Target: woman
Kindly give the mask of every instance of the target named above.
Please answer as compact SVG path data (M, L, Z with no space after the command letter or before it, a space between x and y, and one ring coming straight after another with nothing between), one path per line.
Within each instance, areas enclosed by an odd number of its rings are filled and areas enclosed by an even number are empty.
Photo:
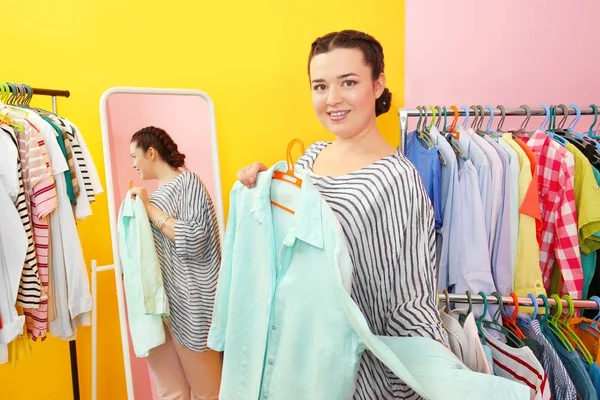
M436 306L435 235L432 207L416 170L408 160L384 140L376 125L376 117L388 111L391 103L391 94L386 87L383 50L379 42L369 35L355 31L342 31L329 34L313 41L309 57L309 77L311 82L313 107L319 120L336 137L334 142L318 142L312 145L298 161L298 165L308 170L312 181L338 217L346 237L355 272L352 296L367 319L371 329L377 335L402 336L426 336L443 342L447 341ZM398 379L369 352L364 352L358 372L355 399L419 399L418 395ZM245 186L253 187L258 173L267 169L264 164L256 163L238 171L238 178Z
M165 319L165 331L167 338L165 344L151 350L147 359L161 399L218 399L221 371L220 353L207 349L207 337L211 319L221 256L218 220L209 193L198 176L187 170L183 171L185 155L181 153L172 138L162 128L146 127L135 133L131 139L130 149L134 167L144 180L158 180L159 188L149 196L145 188L137 187L130 190L133 197L138 196L144 203L153 229L155 245L161 264L163 280L169 303L169 317Z

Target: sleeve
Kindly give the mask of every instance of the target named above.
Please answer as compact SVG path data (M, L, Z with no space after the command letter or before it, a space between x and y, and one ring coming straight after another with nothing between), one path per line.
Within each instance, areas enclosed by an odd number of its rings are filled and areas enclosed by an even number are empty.
M568 294L573 298L581 298L583 283L583 275L578 238L578 230L576 208L574 190L574 179L573 166L567 159L567 174L560 174L560 186L562 190L558 195L559 200L559 205L556 211L555 253L557 263L560 269L563 282L562 286L564 294Z
M144 310L147 315L168 315L167 297L164 289L161 271L160 262L155 248L153 234L145 207L141 199L136 198L134 202L136 228L138 235L137 239L138 243L136 247L138 252L138 258L140 267L141 281L144 303Z
M75 137L79 143L85 163L87 167L89 176L91 181L94 194L97 195L103 192L103 188L100 181L99 175L90 152L88 148L84 139L79 130L75 125L70 122L73 128L75 135Z
M174 228L175 240L175 251L178 256L183 257L202 258L209 245L210 247L214 242L214 236L219 234L215 211L210 195L198 177L194 174L190 179L186 180L182 195L180 219L176 219Z
M211 325L208 337L208 347L216 351L223 351L225 346L225 340L229 314L229 300L232 276L234 243L236 238L237 219L236 204L236 190L235 186L230 193L230 205L225 234L222 261L220 268Z
M399 253L399 265L405 270L399 273L405 277L397 297L397 303L390 316L387 329L389 335L414 337L418 336L427 337L446 342L446 336L443 330L440 317L437 310L436 249L433 209L420 179L415 179L411 181L414 187L413 194L413 205L409 208L406 221L404 242ZM407 211L398 210L403 214Z

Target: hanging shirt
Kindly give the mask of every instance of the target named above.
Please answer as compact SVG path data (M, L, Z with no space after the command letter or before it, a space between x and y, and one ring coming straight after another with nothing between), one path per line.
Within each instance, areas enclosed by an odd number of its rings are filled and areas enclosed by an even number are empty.
M435 223L435 228L438 229L442 227L442 214L441 189L441 165L438 152L439 150L438 146L434 146L429 149L423 147L422 143L418 140L416 132L412 132L407 135L405 154L410 161L414 164L420 176L427 193L432 203L434 209Z
M448 278L450 269L449 265L452 263L454 271L457 267L457 259L455 255L451 255L449 250L455 240L460 238L460 222L455 222L452 218L454 208L460 207L461 203L458 188L458 166L456 156L451 146L448 142L439 132L438 128L433 126L430 133L434 142L438 147L440 152L446 161L446 165L441 168L441 194L442 216L442 226L437 232L436 242L438 267L437 271L438 277L438 291L441 292L449 287Z
M543 348L542 357L542 364L547 374L551 392L553 399L577 400L577 392L574 385L569 376L561 360L552 346L543 333L540 324L539 320L524 319L519 317L517 322L521 330L527 337L532 338L539 342Z
M508 198L507 198L509 211L510 229L510 254L511 270L514 278L516 267L518 240L519 224L519 187L520 165L518 155L506 141L501 138L498 141L498 145L506 152L509 158L509 176L510 194Z
M473 141L481 148L489 163L490 167L489 200L484 206L484 211L486 215L486 221L488 221L488 248L492 257L494 255L493 250L496 239L495 239L500 212L500 206L503 189L503 170L500 158L495 149L482 137L477 134L473 129L469 129L467 133L471 134Z
M544 281L544 286L548 290L550 286L554 262L558 264L564 282L562 291L574 298L581 298L583 283L583 277L578 239L577 217L574 190L574 174L575 164L573 155L545 134L538 130L526 143L532 149L538 159L538 177L542 219L546 222L542 236L543 241L540 251L540 265Z
M459 142L467 159L471 161L476 170L478 175L479 189L481 199L484 211L486 239L489 242L491 231L491 221L492 199L491 188L492 174L490 165L488 159L483 151L473 139L473 134L469 132L461 126L458 127L459 135Z
M492 293L496 291L491 269L490 255L487 244L487 236L485 232L484 211L478 189L478 177L477 172L470 160L465 161L459 160L459 187L461 192L462 206L462 213L461 246L455 249L460 253L459 268L454 276L450 276L450 283L455 284L454 293L464 293L468 290L475 294L481 291ZM473 310L477 317L481 314L484 306L476 305Z
M539 202L536 202L537 194L537 190L531 190L532 176L529 159L526 154L522 149L512 138L511 134L505 133L502 137L503 141L512 148L519 158L520 169L518 186L519 196L519 225L517 248L517 261L515 269L514 288L515 293L519 296L525 296L530 293L537 295L545 292L540 268L539 249L537 245L535 220L537 215L539 215Z
M167 299L163 285L160 264L155 248L152 230L144 204L140 198L132 199L128 192L120 207L118 219L118 243L127 303L127 314L134 350L137 357L146 357L151 349L159 346L165 342L165 334L162 317L168 313Z
M262 398L285 399L341 400L351 398L356 384L356 372L361 353L367 348L395 374L420 395L429 399L521 398L528 390L521 385L505 386L507 382L496 377L471 372L442 344L432 339L420 337L405 338L373 335L364 316L351 298L353 269L344 234L336 216L313 185L307 173L298 169L297 174L303 181L302 188L272 179L273 170L285 171L286 162L279 162L267 171L258 175L255 189L248 189L237 182L230 194L230 209L224 247L224 261L220 273L209 343L211 348L225 352L220 398L224 400L245 400ZM295 210L295 214L271 206L270 199ZM254 237L259 242L249 243L246 237Z
M103 189L100 180L94 161L84 139L84 138L79 129L73 122L66 118L62 117L63 121L72 128L75 138L81 148L82 155L86 166L88 171L89 176L92 187L93 194L96 195L103 193Z
M576 351L570 351L566 349L558 337L551 330L546 327L543 327L545 335L552 345L562 362L568 374L576 389L579 396L582 400L598 400L597 393L585 366L584 362Z
M579 151L572 143L567 143L566 148L575 158L575 172L574 189L578 222L578 236L581 253L582 269L584 280L582 291L583 298L587 298L587 292L595 271L595 252L600 249L600 239L594 236L595 232L600 232L600 190L599 185L594 174L594 169L589 162L585 155ZM585 255L593 255L592 259L588 259Z
M0 169L0 290L0 314L2 318L2 327L0 331L0 346L8 344L23 332L25 317L18 315L15 306L25 258L28 246L28 240L18 212L9 193L14 193L18 188L6 188L3 173L7 172L12 176L10 169ZM3 138L4 132L0 131L0 163L4 162L2 151L7 144L14 147L12 142L6 142Z
M28 237L28 247L17 299L17 305L31 309L38 308L42 297L42 290L38 267L32 224L32 220L28 204L27 192L25 182L28 177L29 183L38 182L43 179L46 166L40 158L39 140L36 136L34 127L26 121L21 119L25 130L16 132L6 125L1 128L9 137L19 152L18 158L17 173L19 181L19 192L14 201L26 233ZM23 117L21 115L11 111L8 116L16 120Z
M496 228L494 245L492 249L491 258L493 275L498 292L503 295L508 294L513 291L514 272L511 262L511 230L510 207L511 186L510 163L509 156L505 150L491 137L487 135L483 137L496 152L500 158L502 169L501 186L498 222Z
M531 200L532 206L535 202L535 207L532 207L534 211L534 215L536 226L536 237L538 241L538 246L542 246L542 239L543 223L539 209L539 204L540 202L538 193L539 189L537 166L537 157L524 141L515 136L513 139L523 150L529 159L532 176L532 180L529 189L532 193L525 196L530 197L535 200Z
M551 391L547 381L547 375L544 369L529 347L515 348L511 347L501 342L491 335L489 331L482 327L482 329L487 343L492 350L494 362L494 373L507 379L525 384L529 390L531 400L547 400L551 399Z

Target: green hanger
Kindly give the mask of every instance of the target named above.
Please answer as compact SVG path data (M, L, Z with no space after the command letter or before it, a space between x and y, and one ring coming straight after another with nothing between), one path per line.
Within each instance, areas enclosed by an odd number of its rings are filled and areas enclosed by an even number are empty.
M486 294L482 291L481 290L478 294L482 297L483 303L483 311L479 318L478 317L476 323L480 336L483 345L486 345L486 341L483 329L482 324L484 318L487 313L488 306L487 302L487 298Z
M484 328L493 329L499 332L506 337L508 341L512 343L514 348L521 348L525 346L525 345L518 336L514 333L505 327L500 323L503 312L503 304L501 295L497 292L493 292L492 294L498 301L498 308L493 317L493 321L483 321Z
M597 122L598 118L598 107L594 104L590 104L590 107L593 109L594 113L594 118L592 123L589 128L588 133L588 135L592 136L593 129Z
M564 335L560 329L559 323L559 319L562 314L563 307L562 306L562 302L559 296L554 294L550 297L555 300L557 309L556 313L552 314L546 321L550 330L556 335L563 345L568 351L575 351L574 347L573 347L569 341Z
M443 113L444 117L443 132L446 132L447 126L447 110L446 106L443 106Z

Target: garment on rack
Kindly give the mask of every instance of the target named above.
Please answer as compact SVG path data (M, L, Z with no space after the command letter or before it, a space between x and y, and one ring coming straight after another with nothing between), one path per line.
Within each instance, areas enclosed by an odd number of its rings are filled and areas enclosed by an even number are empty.
M442 226L442 217L441 168L439 156L439 148L435 145L429 149L424 147L422 143L418 140L416 132L411 132L407 137L405 153L407 157L415 166L420 175L425 188L434 208L435 228L439 230Z
M457 267L457 263L456 256L450 254L450 248L455 239L460 237L460 223L453 223L452 217L455 208L460 207L461 203L459 196L458 183L458 164L453 149L435 126L433 126L430 133L434 142L438 147L440 153L446 161L446 165L442 166L441 171L441 196L442 218L442 226L437 232L436 243L437 247L438 275L438 288L448 288L448 284L450 265L453 265L452 269L455 271Z
M430 338L410 337L374 336L370 331L367 320L351 297L353 266L344 235L337 218L316 189L307 173L298 168L296 174L304 180L301 188L271 180L274 170L286 170L287 164L281 161L264 173L259 174L255 188L251 190L236 182L230 196L230 207L223 259L209 340L210 348L224 352L224 365L220 397L225 400L235 399L243 400L264 397L295 399L333 400L350 398L354 392L359 354L368 349L405 383L423 397L430 399L458 399L473 398L522 399L527 390L523 385L507 382L497 377L471 372L442 344ZM295 215L271 206L270 198L295 210ZM251 236L260 241L251 245L243 239ZM311 323L307 325L305 317L310 314Z
M533 320L529 319L519 318L517 322L522 331L527 337L535 339L542 345L543 349L542 358L541 362L548 376L548 381L553 399L577 400L577 392L574 385L569 376L562 362L549 341L544 335L541 328L540 323L537 319Z
M539 162L537 171L538 175L541 211L545 224L542 234L543 241L540 251L540 265L544 281L544 287L549 290L555 260L560 270L563 280L562 291L574 298L581 298L583 283L583 276L579 250L576 208L574 192L574 174L575 164L573 155L542 132L538 130L527 140L527 144L533 151Z
M73 178L77 178L77 166L73 163L75 174L70 173L68 159L77 155L73 148L74 141L69 139L67 130L61 131L64 120L48 112L17 106L8 106L0 103L0 113L5 117L0 124L0 174L6 186L10 186L9 195L21 220L21 227L28 237L27 254L23 256L24 267L19 277L21 281L18 297L11 307L19 306L19 317L25 317L27 335L33 340L44 339L49 328L53 336L68 339L74 338L76 325L90 325L89 312L92 306L87 271L76 226L73 206L75 198L70 195L73 190ZM15 362L29 353L27 341L19 337L11 342L8 347L10 361ZM9 316L0 310L0 317L4 322L0 332L0 336L7 331ZM19 258L18 247L2 249L8 256ZM95 170L92 159L84 156L86 168ZM100 183L91 186L94 194L102 190ZM32 273L32 264L37 266L36 274ZM66 180L65 175L69 177L70 189Z
M120 207L118 219L118 243L127 303L127 313L131 335L135 353L138 358L146 357L150 350L163 344L166 339L162 316L168 315L168 304L161 274L160 262L155 248L152 230L144 204L140 198L132 199L128 191Z
M545 294L542 277L540 269L533 267L540 264L540 256L536 236L536 222L537 217L540 213L535 186L532 186L533 178L530 161L526 154L510 134L506 133L502 135L502 139L517 155L519 161L520 167L518 187L519 195L519 209L517 255L517 263L515 267L514 288L515 293L520 296L524 296L530 293L537 295L542 293Z
M528 347L516 348L510 347L496 339L487 329L483 328L482 329L487 344L491 347L494 361L494 370L495 374L517 382L522 382L527 386L530 392L530 400L542 400L551 399L551 392L547 380L547 375L544 369L533 353Z

